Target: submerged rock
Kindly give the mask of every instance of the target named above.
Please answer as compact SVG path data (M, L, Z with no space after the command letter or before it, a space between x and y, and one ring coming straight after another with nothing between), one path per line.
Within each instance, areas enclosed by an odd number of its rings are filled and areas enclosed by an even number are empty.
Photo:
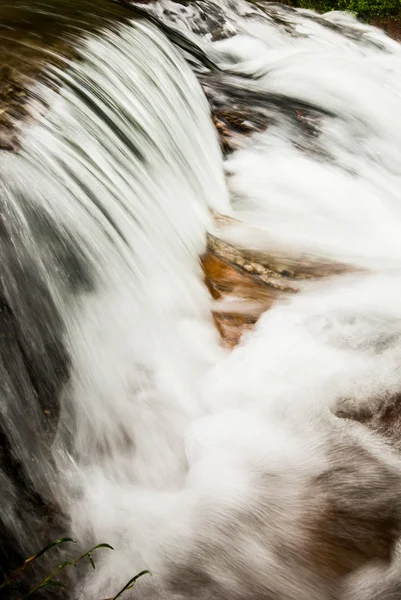
M207 235L207 252L200 258L205 277L205 282L214 300L213 316L224 345L231 348L238 344L243 333L250 331L261 315L279 299L298 292L302 287L302 283L309 280L326 278L355 270L352 266L332 261L325 261L312 256L273 251L270 252L252 249L224 241L227 231L232 226L241 227L240 223L226 216L215 215L216 232Z

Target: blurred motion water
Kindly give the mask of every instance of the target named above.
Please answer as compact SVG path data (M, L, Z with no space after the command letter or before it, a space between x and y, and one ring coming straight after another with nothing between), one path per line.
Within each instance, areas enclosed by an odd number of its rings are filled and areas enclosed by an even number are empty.
M108 541L116 550L101 557L97 571L78 579L77 594L89 600L108 598L139 570L147 567L154 576L141 579L130 594L144 599L301 600L342 598L345 577L374 560L389 561L401 531L401 458L393 448L357 423L337 418L337 407L344 399L357 409L396 396L401 390L401 202L401 45L343 12L323 16L278 5L235 0L183 3L161 0L134 13L116 6L118 18L107 12L112 3L87 4L88 26L71 27L63 39L70 49L62 54L59 42L50 44L56 59L47 58L43 39L29 86L28 110L12 152L1 151L0 241L2 253L0 304L2 396L0 406L3 557L6 572L12 552L33 552L40 537L55 534L60 522L46 521L50 510L81 543ZM226 232L227 241L265 252L290 252L349 264L351 272L322 281L306 281L297 295L276 304L231 353L222 348L211 315L212 301L203 282L199 259L206 246L206 232L214 230L212 212L237 218L237 225ZM209 112L224 108L244 112L248 135L232 131L233 146L224 161ZM36 11L71 23L75 11L55 2Z

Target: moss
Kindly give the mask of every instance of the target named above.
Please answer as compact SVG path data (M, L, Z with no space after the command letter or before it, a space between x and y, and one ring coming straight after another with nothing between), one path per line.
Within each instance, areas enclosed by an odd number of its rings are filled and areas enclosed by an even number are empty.
M371 20L380 17L388 17L401 18L401 7L400 0L293 0L292 5L300 7L313 9L319 12L327 12L333 10L341 10L354 13L360 18L366 20Z

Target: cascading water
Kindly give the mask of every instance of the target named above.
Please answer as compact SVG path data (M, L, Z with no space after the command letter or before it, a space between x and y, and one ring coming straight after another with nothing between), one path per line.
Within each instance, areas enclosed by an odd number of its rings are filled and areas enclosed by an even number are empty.
M70 497L70 467L75 461L73 495L83 493L77 476L82 468L86 477L98 467L119 485L129 481L170 488L182 484L184 456L182 430L191 419L203 413L197 383L218 352L217 336L212 325L207 290L203 287L197 257L204 249L206 227L211 218L209 210L227 211L228 202L217 138L207 114L207 104L193 75L168 41L147 25L131 24L104 33L102 37L87 39L80 48L81 59L64 71L53 69L52 77L63 84L60 93L38 88L35 92L51 106L42 120L27 131L20 154L2 157L5 240L16 247L17 258L30 273L31 287L25 290L26 277L10 262L5 264L4 293L12 310L26 323L24 334L39 345L42 338L51 337L52 347L69 358L69 381L64 385L61 414L53 450L57 476L50 469L37 436L44 407L14 392L4 399L3 423L14 449L26 465L33 484L46 498L49 485L57 499ZM45 381L58 368L52 366L49 353L41 352L49 364L41 376ZM4 508L13 521L14 498ZM44 288L46 314L37 295ZM33 316L24 308L23 302L34 304ZM66 490L60 494L65 474ZM10 372L11 384L16 373Z
M148 599L317 600L356 597L358 581L346 578L373 560L388 561L401 532L401 458L389 445L357 423L337 418L337 410L370 411L400 393L401 383L401 252L400 239L401 46L377 30L357 23L351 16L335 13L323 17L274 5L227 0L223 3L198 2L185 6L164 0L146 8L165 33L143 20L111 26L80 41L77 57L48 69L48 83L37 83L33 93L49 108L23 129L19 152L0 156L2 201L0 239L2 247L2 390L0 424L9 451L36 496L56 505L74 536L85 544L107 541L116 549L98 559L98 570L77 582L77 594L88 600L108 598L138 571L146 567L154 576L140 579L128 596ZM232 353L221 348L211 317L212 302L203 284L198 258L205 250L206 231L213 231L211 212L233 215L239 222L224 232L227 240L262 252L316 257L349 265L348 274L303 284L298 295L276 304ZM32 536L42 521L35 496L23 500L5 467L3 472L3 527L18 538L24 551L32 551ZM249 136L233 135L237 150L223 164L205 96L212 107L228 104L246 109L266 125Z

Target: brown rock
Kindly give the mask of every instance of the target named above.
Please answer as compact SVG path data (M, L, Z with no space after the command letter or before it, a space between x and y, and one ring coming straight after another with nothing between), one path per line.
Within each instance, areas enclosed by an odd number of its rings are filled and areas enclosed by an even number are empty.
M232 348L238 343L243 333L252 329L262 313L269 309L276 300L297 292L304 280L328 277L353 270L351 266L331 261L320 260L308 255L294 255L275 252L268 252L241 247L224 241L218 237L219 233L224 237L224 230L238 223L230 217L214 214L217 231L217 235L207 234L207 252L200 258L205 277L205 282L215 302L213 315L224 345Z

